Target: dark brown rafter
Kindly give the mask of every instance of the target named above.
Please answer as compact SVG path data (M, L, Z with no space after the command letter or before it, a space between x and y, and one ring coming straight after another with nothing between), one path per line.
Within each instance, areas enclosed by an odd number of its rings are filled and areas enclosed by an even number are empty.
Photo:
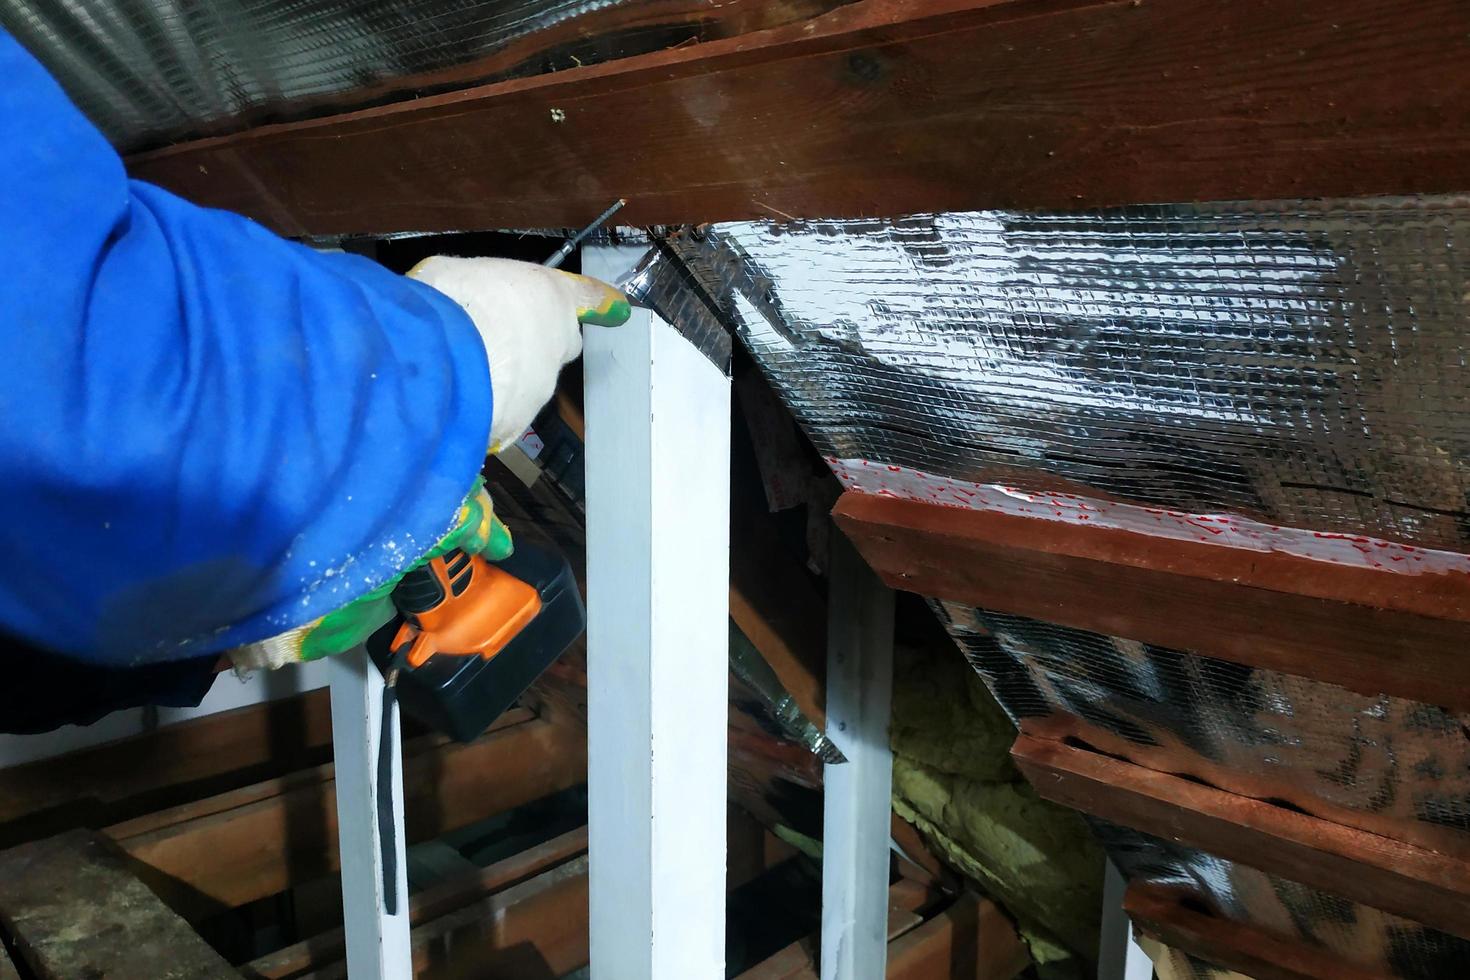
M325 766L111 827L107 833L138 861L150 885L192 916L233 907L279 892L302 880L331 872L337 868L336 805L332 766ZM404 771L407 831L410 841L421 840L539 799L585 781L585 740L578 730L527 717L518 709L502 719L502 725L469 745L446 744L435 736L405 746Z
M1391 980L1390 976L1345 962L1332 952L1306 943L1268 934L1256 927L1208 915L1190 907L1190 893L1138 883L1128 886L1123 905L1138 931L1184 953L1257 980Z
M1470 938L1470 865L1458 859L1135 765L1072 746L1021 735L1012 748L1012 758L1042 797L1109 821L1191 847L1466 938Z
M1142 532L847 493L835 508L836 521L887 583L895 588L1329 682L1369 696L1387 693L1456 709L1470 709L1470 577L1452 573L1409 573L1386 568L1353 567L1285 553L1179 540Z
M1470 140L1470 8L1453 0L1388 5L1376 0L1343 0L1327 10L1295 0L933 0L863 0L803 22L610 62L174 146L133 157L131 171L203 204L237 210L291 235L581 225L618 196L631 200L620 221L642 224L757 218L858 216L993 207L1087 208L1141 202L1463 191Z

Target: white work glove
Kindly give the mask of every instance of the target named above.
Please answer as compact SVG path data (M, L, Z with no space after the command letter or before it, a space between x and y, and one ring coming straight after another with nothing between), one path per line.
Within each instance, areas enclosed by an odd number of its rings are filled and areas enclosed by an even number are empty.
M493 397L493 414L488 451L494 453L518 440L553 394L560 369L579 355L582 345L580 323L617 327L628 319L631 307L623 293L595 279L527 263L502 259L434 256L419 263L408 275L442 292L465 309L482 338L488 357ZM230 651L228 657L239 673L335 655L355 647L393 616L390 594L400 575L364 596L323 617L269 639ZM497 558L509 553L510 535L494 516L488 495L478 481L462 505L458 525L418 563L453 547Z
M560 369L579 355L582 347L580 324L619 326L631 315L628 301L622 293L598 280L534 264L505 259L434 256L421 261L407 275L442 292L465 309L483 339L488 357L494 404L489 452L495 453L519 439L539 411L552 397Z

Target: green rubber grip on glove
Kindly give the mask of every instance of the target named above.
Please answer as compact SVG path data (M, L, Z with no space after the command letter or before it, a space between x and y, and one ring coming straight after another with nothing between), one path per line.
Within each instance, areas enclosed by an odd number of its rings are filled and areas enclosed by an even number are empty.
M576 296L576 313L579 324L609 327L622 326L631 317L631 304L623 292L596 279L573 273L560 273L575 282Z
M346 652L363 643L378 629L391 620L395 612L391 597L392 592L404 576L435 558L455 549L482 556L491 561L502 561L514 552L514 543L509 529L494 513L493 504L481 478L477 478L474 485L462 503L455 526L439 542L404 571L379 587L325 616L303 636L300 649L302 662L312 661Z

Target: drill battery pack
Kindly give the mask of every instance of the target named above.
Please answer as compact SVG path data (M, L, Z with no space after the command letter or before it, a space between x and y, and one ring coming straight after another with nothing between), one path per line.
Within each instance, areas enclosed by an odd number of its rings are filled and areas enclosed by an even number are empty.
M452 650L437 652L418 665L399 671L396 686L400 708L416 721L464 743L483 733L585 631L586 611L571 566L552 546L536 541L518 540L514 555L495 563L495 569L535 589L541 606L492 656L460 655ZM398 620L369 640L368 650L381 670L395 666L392 645Z

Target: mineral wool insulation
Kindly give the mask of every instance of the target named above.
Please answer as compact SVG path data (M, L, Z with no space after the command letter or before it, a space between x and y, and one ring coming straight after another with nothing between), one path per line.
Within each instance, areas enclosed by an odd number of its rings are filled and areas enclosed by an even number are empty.
M735 330L846 486L956 506L1006 509L1061 520L1100 520L1185 537L1228 535L1238 545L1356 564L1470 572L1470 472L1470 376L1465 341L1470 314L1470 200L1440 198L1159 206L1069 214L973 212L880 221L724 224L669 240L642 279L657 309L681 321L712 313ZM1358 696L1333 685L948 603L935 603L940 616L1011 717L1025 727L1060 718L1098 747L1253 796L1278 798L1369 830L1393 829L1426 846L1470 852L1470 717L1402 699ZM1097 827L1113 858L1133 877L1192 885L1225 915L1322 944L1360 966L1410 979L1470 975L1470 943L1279 879L1120 828Z

